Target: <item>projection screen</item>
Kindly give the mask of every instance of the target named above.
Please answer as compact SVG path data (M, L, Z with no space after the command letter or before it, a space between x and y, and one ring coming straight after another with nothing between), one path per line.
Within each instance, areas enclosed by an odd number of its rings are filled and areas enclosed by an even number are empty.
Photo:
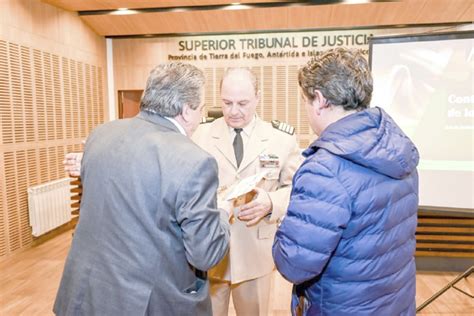
M474 212L474 45L474 31L461 32L372 38L370 42L369 58L374 79L374 90L371 106L380 106L386 110L416 144L420 152L421 160L418 168L420 177L420 207L436 207Z

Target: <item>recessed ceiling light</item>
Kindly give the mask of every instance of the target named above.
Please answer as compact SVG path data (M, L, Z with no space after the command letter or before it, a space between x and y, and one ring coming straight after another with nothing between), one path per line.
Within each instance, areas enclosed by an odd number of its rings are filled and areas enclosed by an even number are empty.
M248 5L244 5L239 3L231 3L224 9L229 10L237 10L248 9L252 7Z
M370 0L343 0L343 3L346 4L363 4L373 2Z
M127 15L136 14L139 12L136 10L130 10L127 8L118 8L118 9L112 12L111 14L116 15Z

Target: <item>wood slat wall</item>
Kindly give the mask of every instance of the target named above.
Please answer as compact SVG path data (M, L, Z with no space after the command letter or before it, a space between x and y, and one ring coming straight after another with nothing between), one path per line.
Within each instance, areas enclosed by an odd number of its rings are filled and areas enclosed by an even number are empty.
M418 225L416 234L417 244L416 256L421 256L463 257L474 258L474 214L467 213L463 215L448 211L444 212L436 212L420 210L418 217Z
M30 244L32 240L28 218L27 187L64 177L61 163L66 152L82 150L81 142L97 124L104 122L103 73L102 67L95 66L40 50L0 40L0 69L2 76L0 83L1 101L0 105L1 125L0 153L4 161L0 172L4 177L3 182L6 192L1 191L2 211L0 222L3 238L0 239L0 257Z
M62 163L65 153L82 150L82 141L94 127L106 120L105 79L105 40L95 34L83 24L77 16L34 0L13 1L5 0L0 3L0 258L8 256L17 251L30 246L33 241L29 224L27 197L27 187L64 177ZM74 36L81 44L72 42L70 36Z

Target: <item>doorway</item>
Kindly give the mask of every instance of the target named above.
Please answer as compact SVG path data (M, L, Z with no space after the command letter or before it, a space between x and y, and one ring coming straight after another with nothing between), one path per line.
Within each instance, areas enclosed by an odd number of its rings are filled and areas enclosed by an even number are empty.
M135 116L138 114L140 106L140 101L143 91L144 90L118 90L119 119L130 118Z

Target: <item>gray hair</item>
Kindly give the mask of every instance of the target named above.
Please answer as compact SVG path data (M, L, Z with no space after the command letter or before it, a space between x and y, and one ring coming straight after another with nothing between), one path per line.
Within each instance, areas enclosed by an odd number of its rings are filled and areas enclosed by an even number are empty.
M146 111L156 113L163 116L174 117L182 113L184 105L188 104L192 109L196 109L200 104L202 96L202 87L204 86L205 78L203 72L194 65L176 62L157 65L151 72L147 80L146 87L140 102L140 109Z
M368 63L361 50L342 48L336 48L327 51L320 55L311 59L306 66L300 69L298 76L299 84L305 97L310 100L314 100L315 96L315 90L319 90L332 106L342 106L346 111L353 110L360 111L369 107L373 89L373 82Z
M231 67L226 69L221 79L220 84L220 90L222 90L222 84L225 78L230 74L236 72L243 72L248 74L252 85L254 87L255 93L257 96L259 89L258 79L256 75L250 68L244 67Z

